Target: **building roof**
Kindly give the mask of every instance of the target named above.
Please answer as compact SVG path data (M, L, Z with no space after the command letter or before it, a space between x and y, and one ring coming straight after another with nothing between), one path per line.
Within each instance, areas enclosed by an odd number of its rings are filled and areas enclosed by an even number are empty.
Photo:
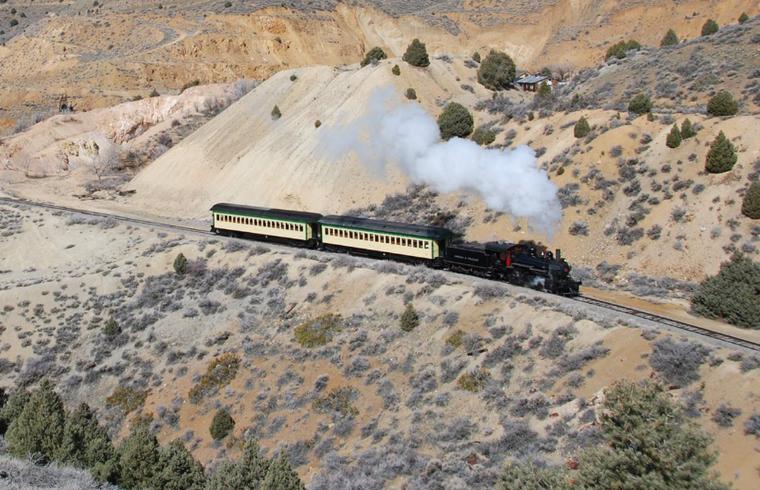
M453 232L445 228L426 225L407 224L395 222L365 218L331 215L322 217L318 222L323 225L333 226L385 233L397 234L439 240L445 240L453 237Z
M306 222L312 223L318 221L323 215L315 213L259 207L225 203L217 203L212 206L211 212L225 212L277 219Z
M532 84L539 83L548 79L546 76L538 75L527 75L517 80L516 83L521 84Z

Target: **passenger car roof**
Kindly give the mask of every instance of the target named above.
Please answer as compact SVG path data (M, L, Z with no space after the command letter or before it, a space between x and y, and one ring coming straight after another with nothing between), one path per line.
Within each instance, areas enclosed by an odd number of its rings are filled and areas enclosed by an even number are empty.
M346 216L328 215L330 216L323 216L319 221L320 224L325 225L379 232L442 240L453 238L453 232L445 228L426 225L409 224L365 218Z
M225 203L217 203L212 206L211 212L225 212L255 216L260 217L265 217L295 221L316 222L323 216L321 214L315 213L259 207Z

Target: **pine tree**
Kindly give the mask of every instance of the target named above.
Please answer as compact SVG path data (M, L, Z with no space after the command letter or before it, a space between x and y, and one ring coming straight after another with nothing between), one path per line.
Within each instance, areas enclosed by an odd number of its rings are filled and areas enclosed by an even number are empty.
M684 140L695 136L696 132L690 120L688 118L683 121L681 128L681 136Z
M708 19L705 23L702 28L701 35L706 36L711 35L719 31L719 26L716 21L712 19Z
M677 124L674 124L670 132L667 137L666 141L666 145L670 148L677 148L681 143L682 139L680 131Z
M666 34L661 41L660 47L663 47L676 45L680 42L674 30L673 29L669 29Z
M150 488L159 470L160 447L156 437L150 433L146 423L137 423L130 434L124 441L120 447L118 452L119 484L128 488Z
M413 66L420 67L427 67L430 63L425 44L419 41L419 39L414 39L408 47L402 59Z
M751 184L744 197L742 205L742 214L752 219L760 219L760 180L757 179Z
M23 389L16 389L8 395L0 411L0 434L5 434L10 425L18 416L22 411L25 405L28 401L30 397L30 393Z
M729 91L721 90L708 101L707 108L708 113L714 116L728 116L735 115L738 111L738 104Z
M734 147L722 131L721 131L711 145L706 158L706 170L711 173L723 173L731 170L737 161L737 155Z
M195 460L180 440L174 440L166 447L161 450L158 465L158 471L154 479L153 488L165 490L202 490L205 485L205 477L203 469L200 463Z
M240 489L259 489L258 485L250 485L244 480L240 470L240 465L232 461L227 460L221 463L208 478L206 485L205 490L217 490Z
M48 380L43 380L38 389L34 391L20 413L10 425L6 434L6 440L8 444L10 453L19 457L25 457L29 455L47 460L52 459L58 450L62 442L65 419L65 413L63 402L53 389L52 383Z
M419 317L416 311L411 303L407 303L405 310L401 317L400 321L400 325L402 330L407 332L411 331L419 325Z
M574 136L577 138L582 138L588 135L591 130L590 126L586 118L582 116L576 123L574 127Z
M82 403L78 408L67 416L61 444L54 458L59 462L81 468L92 468L99 464L103 464L114 457L114 449L107 431L99 423L94 413L86 403Z
M262 484L262 488L270 490L305 490L305 486L291 466L284 454L281 454L272 461Z
M261 453L257 440L253 437L249 437L246 442L243 448L243 452L239 461L241 468L241 474L245 482L248 482L249 486L253 487L255 483L259 483L264 480L269 469L270 463Z

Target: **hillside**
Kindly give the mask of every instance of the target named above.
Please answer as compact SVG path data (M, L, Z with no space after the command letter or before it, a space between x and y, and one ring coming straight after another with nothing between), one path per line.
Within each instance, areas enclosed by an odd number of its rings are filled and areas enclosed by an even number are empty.
M151 228L2 204L2 235L0 239L0 317L5 327L0 333L3 385L35 383L44 376L55 381L68 407L87 400L114 436L123 437L137 414L149 415L162 444L180 437L197 458L210 467L225 455L236 457L244 431L256 435L269 455L282 448L311 489L343 488L350 482L369 488L412 486L490 488L506 459L527 457L560 464L579 448L595 444L601 390L617 379L657 378L671 385L670 395L686 403L691 417L714 436L722 478L740 489L754 488L758 458L755 436L744 432L745 422L758 411L759 360L702 342L684 341L664 327L641 320L631 320L568 300L472 278L401 265L315 252L292 253L290 248L163 233ZM217 408L226 407L236 422L234 436L215 443L209 435L209 422ZM225 382L217 386L203 376L211 362L224 354L238 360ZM299 342L299 326L318 321L309 328L325 328L326 344L310 347ZM398 318L409 300L420 316L419 326L405 333ZM177 276L171 264L180 251L192 262L188 276ZM726 419L715 416L720 405L739 411Z
M752 0L690 0L673 3L660 0L639 0L632 2L578 0L405 2L376 0L347 4L330 0L316 2L292 1L286 6L276 1L226 2L219 0L108 1L97 4L81 0L37 2L10 0L0 6L0 81L5 89L0 96L0 129L9 132L57 111L59 98L66 95L78 111L111 106L151 92L174 93L187 83L197 80L205 84L248 79L263 79L280 70L305 65L324 64L332 66L356 62L367 49L377 44L399 57L412 37L424 38L433 54L470 55L473 51L497 48L510 53L524 69L537 70L546 65L572 70L597 64L609 46L621 39L634 38L648 46L656 46L667 29L673 27L683 39L696 37L708 15L723 25L734 22L742 11L755 16L760 9Z

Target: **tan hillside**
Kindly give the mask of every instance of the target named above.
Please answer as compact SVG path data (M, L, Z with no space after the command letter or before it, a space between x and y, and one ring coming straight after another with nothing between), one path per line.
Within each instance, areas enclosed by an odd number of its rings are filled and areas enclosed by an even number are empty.
M413 37L423 38L432 54L465 55L494 48L509 52L523 69L535 70L548 65L572 70L596 64L610 45L621 39L636 38L645 45L656 46L668 28L673 27L683 39L696 37L707 17L714 17L721 25L733 23L742 11L755 16L760 9L752 0L690 0L677 3L655 0L629 2L577 0L522 2L425 2L369 1L351 5L340 2L292 2L284 9L279 2L231 2L229 9L219 0L128 1L111 0L96 6L85 1L37 2L11 0L0 6L0 80L4 88L0 97L0 127L12 132L15 125L56 112L61 95L68 96L78 111L113 105L157 89L160 93L173 92L194 79L206 83L229 82L243 78L262 79L281 69L314 64L336 65L357 62L366 50L377 44L399 57Z

